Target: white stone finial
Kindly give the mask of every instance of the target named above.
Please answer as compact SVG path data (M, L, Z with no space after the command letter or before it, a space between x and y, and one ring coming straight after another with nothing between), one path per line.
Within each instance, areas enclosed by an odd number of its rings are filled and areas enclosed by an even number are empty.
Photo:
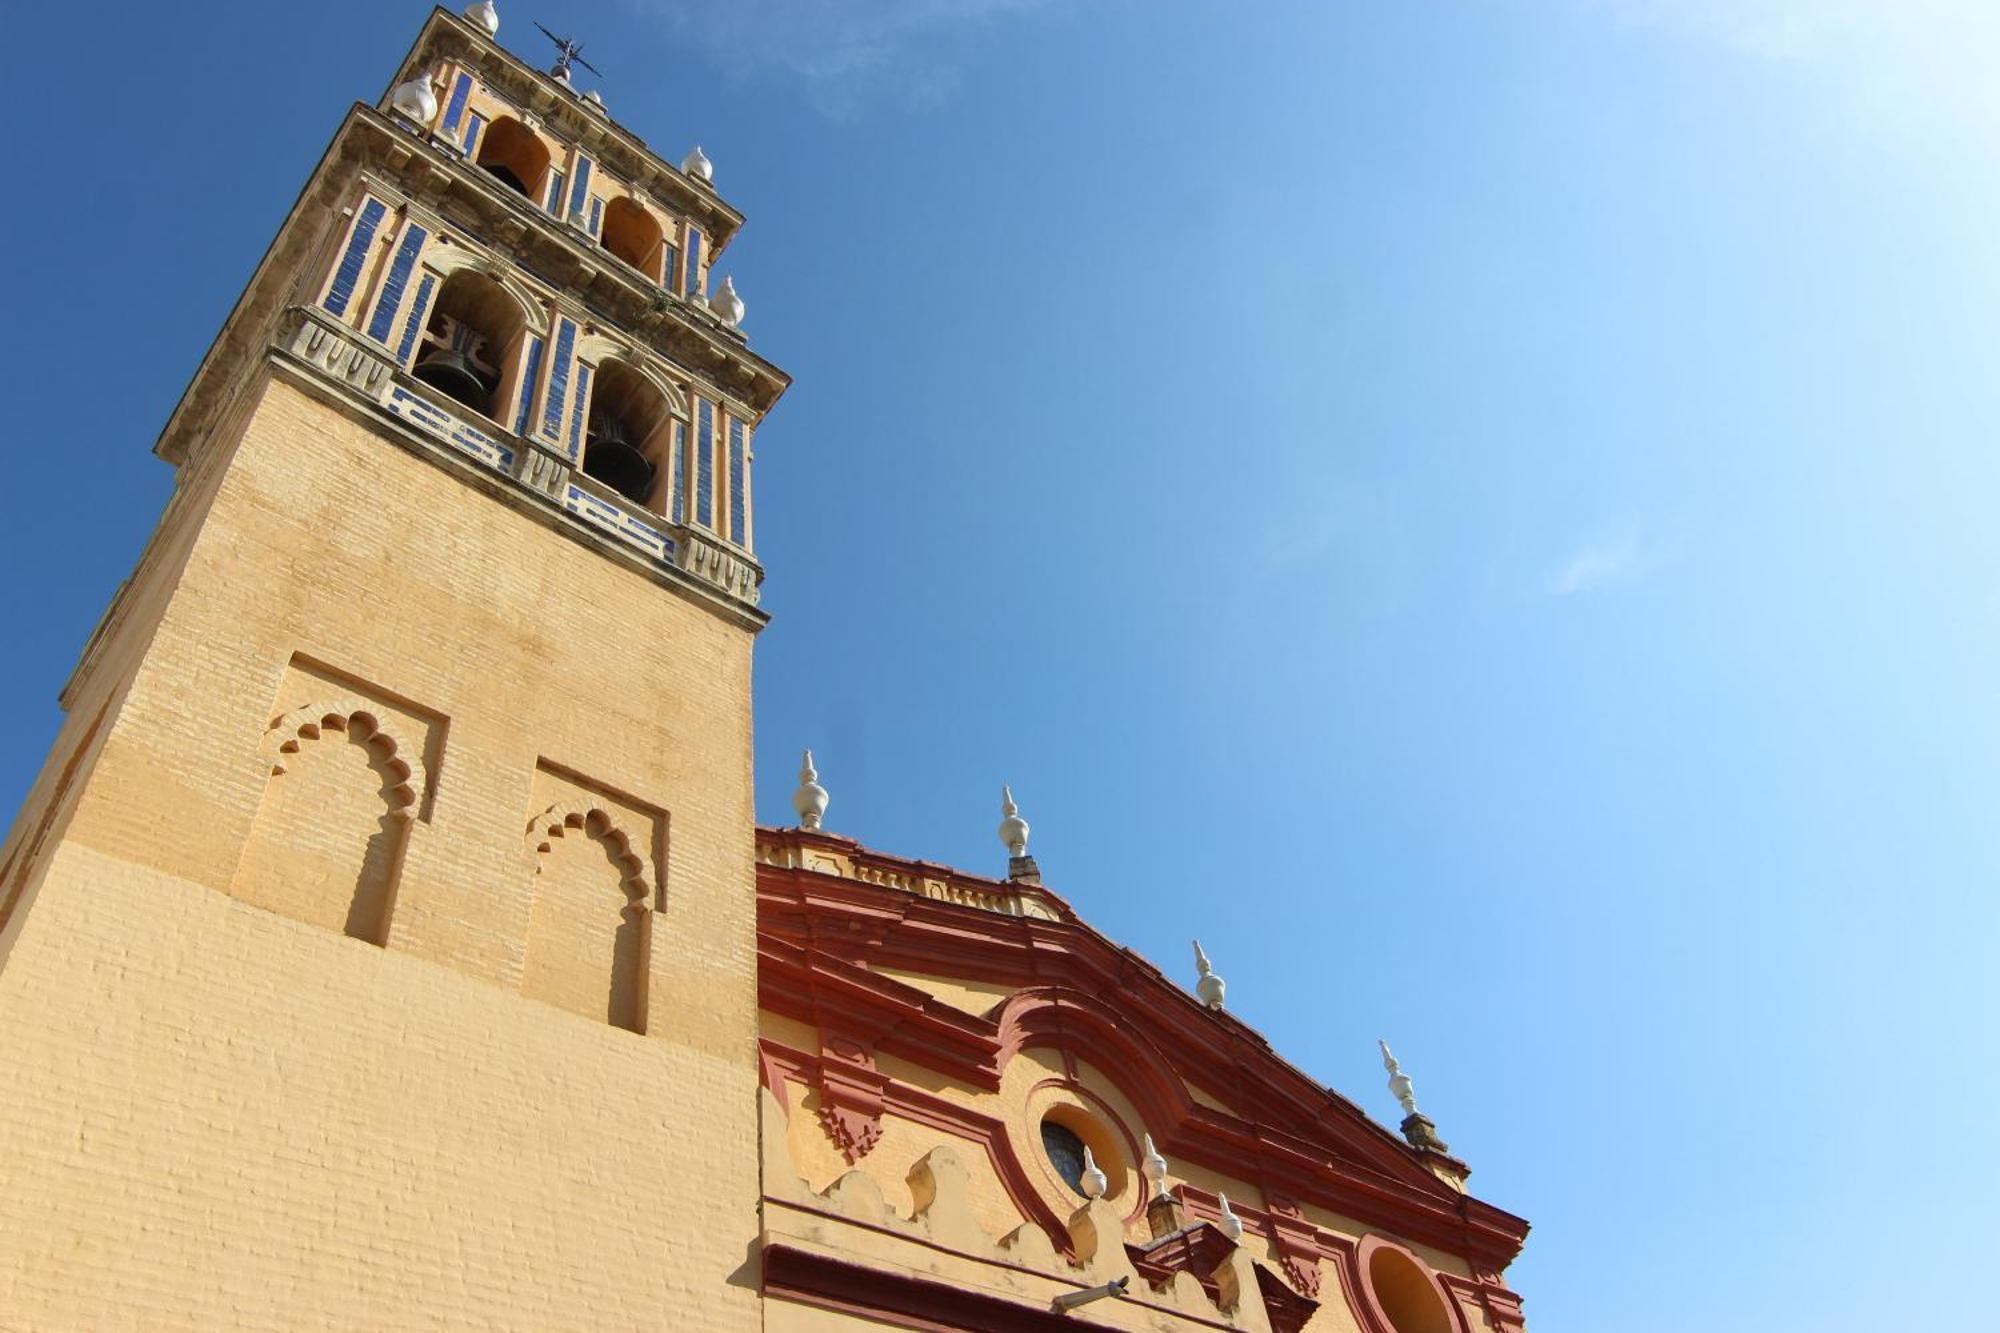
M1213 972L1210 961L1203 951L1199 941L1195 940L1193 945L1198 975L1196 995L1206 1007L1212 1010L1220 1010L1223 1006L1226 987L1225 981Z
M464 8L463 15L468 20L485 31L488 36L496 36L500 25L500 20L497 9L492 0L478 0Z
M393 87L390 96L391 111L420 126L427 129L435 119L438 111L438 102L427 75L420 75Z
M1386 1041L1377 1039L1385 1069L1389 1072L1388 1088L1401 1104L1406 1116L1418 1115L1412 1080L1402 1072Z
M1083 1167L1079 1181L1079 1188L1085 1197L1093 1200L1102 1196L1108 1187L1108 1177L1097 1165L1090 1148L1086 1143L1083 1154Z
M1226 1193L1218 1192L1219 1214L1217 1224L1219 1230L1232 1241L1240 1241L1244 1233L1244 1226L1240 1218L1233 1212Z
M703 151L700 145L695 145L680 164L684 172L701 180L706 183L712 183L714 172L713 165Z
M1165 1178L1168 1167L1166 1161L1156 1148L1148 1132L1144 1137L1142 1171L1144 1175L1154 1185L1154 1193L1161 1194L1165 1192Z
M801 829L816 830L820 828L823 816L829 804L829 796L825 788L819 785L811 751L808 747L803 753L798 786L792 798L793 807L799 818Z
M1030 827L1021 817L1009 786L1003 784L1002 819L997 831L998 837L1008 849L1011 857L1026 857Z
M727 327L736 328L742 324L746 310L744 303L734 287L733 275L724 277L721 289L710 298L709 308Z
M602 97L599 91L595 89L591 89L582 94L582 100L593 110L601 114L608 114Z

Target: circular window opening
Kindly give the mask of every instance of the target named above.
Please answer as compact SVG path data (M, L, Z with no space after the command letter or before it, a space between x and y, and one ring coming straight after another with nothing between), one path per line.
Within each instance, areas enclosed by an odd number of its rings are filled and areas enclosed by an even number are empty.
M1061 1179L1076 1193L1083 1195L1081 1183L1084 1166L1085 1143L1075 1131L1051 1118L1045 1118L1041 1125L1041 1135L1045 1153Z
M1453 1333L1453 1324L1437 1286L1416 1261L1399 1251L1385 1247L1376 1250L1368 1262L1368 1280L1375 1296L1395 1333Z

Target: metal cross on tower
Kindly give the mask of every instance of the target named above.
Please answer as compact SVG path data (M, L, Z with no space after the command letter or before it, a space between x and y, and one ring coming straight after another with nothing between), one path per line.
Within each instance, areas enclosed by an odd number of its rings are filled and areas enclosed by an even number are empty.
M551 76L563 82L568 83L572 64L578 65L602 77L601 72L582 57L583 44L568 37L558 35L537 21L534 25L557 46L559 58L551 69Z

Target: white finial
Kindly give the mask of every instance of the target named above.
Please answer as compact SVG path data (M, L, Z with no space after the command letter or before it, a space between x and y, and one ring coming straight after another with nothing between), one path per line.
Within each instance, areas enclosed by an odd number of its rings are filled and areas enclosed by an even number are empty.
M710 298L709 307L725 325L731 328L740 327L745 314L746 307L733 285L733 276L725 276L721 289Z
M1165 1178L1168 1164L1157 1150L1149 1133L1144 1136L1144 1152L1142 1162L1142 1171L1145 1177L1153 1183L1155 1194L1165 1193Z
M500 25L499 13L491 0L476 0L476 3L468 4L463 11L464 17L483 30L490 36L496 36Z
M818 783L811 750L807 748L803 753L798 786L792 798L793 807L799 818L801 829L819 830L830 796Z
M1219 1215L1217 1224L1219 1230L1232 1241L1240 1241L1244 1233L1244 1226L1241 1220L1232 1210L1226 1193L1218 1192Z
M427 75L420 75L396 86L390 92L391 111L427 129L437 116L438 102Z
M1083 1155L1083 1167L1079 1181L1080 1190L1086 1198L1094 1200L1102 1196L1108 1187L1108 1179L1105 1173L1097 1166L1090 1148L1086 1143Z
M607 114L604 100L598 90L592 89L582 94L582 100L595 111L601 114Z
M713 165L700 146L696 144L684 159L681 165L684 172L705 182L712 183L714 172Z
M1009 787L1003 784L1002 819L997 831L998 837L1007 848L1012 857L1026 857L1030 830L1026 821L1022 819Z
M1211 1010L1220 1010L1223 1006L1226 984L1223 979L1214 973L1210 962L1196 939L1193 944L1198 975L1196 994L1203 1004Z
M1385 1069L1389 1072L1388 1088L1399 1102L1407 1116L1418 1115L1412 1080L1402 1072L1399 1064L1384 1041L1377 1039Z

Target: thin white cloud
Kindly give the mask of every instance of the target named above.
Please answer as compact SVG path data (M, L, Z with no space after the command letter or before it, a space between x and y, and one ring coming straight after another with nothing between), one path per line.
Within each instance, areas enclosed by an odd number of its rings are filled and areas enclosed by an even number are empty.
M867 97L886 96L913 106L933 105L957 89L952 44L984 26L1050 6L1055 0L634 0L640 8L659 14L670 24L677 39L696 43L717 66L741 75L776 72L800 81L811 104L834 117L852 114Z
M1586 542L1575 550L1550 573L1544 584L1544 589L1550 596L1567 597L1626 582L1637 576L1643 569L1644 555L1639 532L1635 527L1617 534Z
M2000 82L1992 72L1993 53L2000 48L2000 4L1992 0L1577 0L1583 9L1626 24L1716 46L1743 57L1792 65L1842 88L1867 113L1889 121L1975 121L1974 128L2000 126Z

